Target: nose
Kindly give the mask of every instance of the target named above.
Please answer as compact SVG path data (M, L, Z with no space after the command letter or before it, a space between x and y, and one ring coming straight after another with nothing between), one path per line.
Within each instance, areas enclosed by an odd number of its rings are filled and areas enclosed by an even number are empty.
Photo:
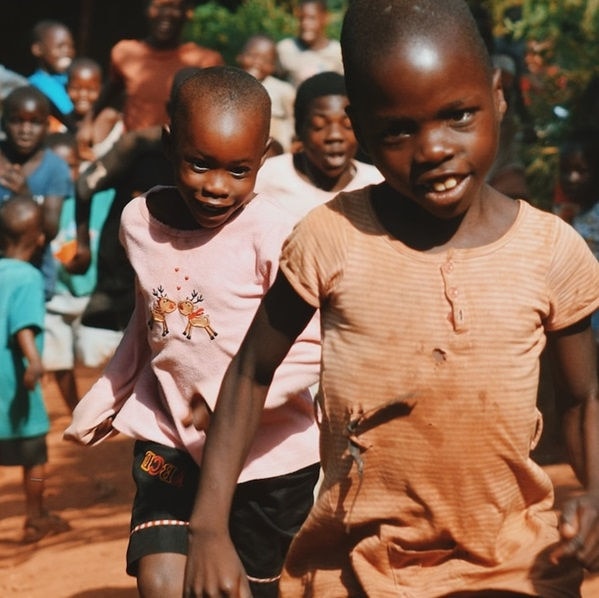
M229 194L229 191L227 182L227 178L225 174L217 171L213 171L206 174L202 191L202 194L207 197L222 199L227 198Z
M345 134L346 130L342 122L332 121L327 125L326 130L326 134L325 141L329 142L336 142L345 140Z
M436 125L435 127L422 128L415 139L417 144L414 156L415 161L425 164L438 164L444 162L454 154L454 149L446 131Z
M24 121L20 123L20 128L21 132L26 134L30 133L34 131L35 127L34 123L28 121Z

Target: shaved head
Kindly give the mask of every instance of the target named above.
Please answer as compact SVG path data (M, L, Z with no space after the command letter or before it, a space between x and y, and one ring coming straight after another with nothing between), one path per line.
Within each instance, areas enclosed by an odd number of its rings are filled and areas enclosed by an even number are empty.
M43 218L42 208L30 197L26 196L16 195L0 204L0 248L4 249L9 245L15 245L29 235L33 238L42 232Z
M269 95L264 87L256 78L237 67L225 66L217 66L201 69L194 69L184 72L179 81L174 84L169 104L169 110L171 122L171 128L174 135L189 122L191 114L197 110L198 103L208 102L212 107L217 107L224 112L229 111L245 111L264 126L264 143L268 139L271 113L271 103Z
M493 69L489 54L472 13L465 0L352 0L344 18L341 40L348 95L351 101L360 95L372 69L389 57L390 53L402 48L402 52L410 51L412 61L421 62L424 69L435 59L435 54L458 50L478 59L487 70L491 79Z

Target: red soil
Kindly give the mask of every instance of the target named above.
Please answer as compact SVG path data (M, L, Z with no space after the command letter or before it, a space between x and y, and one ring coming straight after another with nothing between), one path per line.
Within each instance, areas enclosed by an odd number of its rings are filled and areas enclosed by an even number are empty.
M20 468L0 468L0 597L8 598L133 598L137 595L135 581L124 573L124 563L133 486L129 474L132 445L131 439L118 436L94 448L84 448L62 441L61 435L71 419L67 409L60 399L53 381L45 381L45 395L52 422L52 430L48 437L49 455L47 490L47 507L68 520L73 530L45 538L35 545L20 545L24 515ZM546 467L556 484L558 503L568 491L579 488L568 465L559 464ZM583 598L599 598L599 576L589 576L583 586ZM94 380L98 372L80 372L80 390L85 391Z

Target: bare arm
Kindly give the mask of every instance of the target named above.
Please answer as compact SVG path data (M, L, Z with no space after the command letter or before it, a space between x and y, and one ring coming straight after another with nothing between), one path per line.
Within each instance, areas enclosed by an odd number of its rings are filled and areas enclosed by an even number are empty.
M92 163L78 178L75 190L76 206L77 252L66 268L70 273L82 273L86 271L90 264L89 231L89 221L92 197L97 192L117 185L140 154L152 148L161 143L161 126L156 126L124 134L114 146L106 155Z
M275 281L260 305L248 333L225 375L209 430L203 461L200 485L190 523L190 539L183 596L217 595L250 598L250 593L244 571L230 539L228 530L229 512L237 480L257 429L268 388L278 366L315 312L292 288L280 271Z
M33 390L43 374L43 369L41 357L37 349L35 342L35 336L34 331L30 328L23 328L16 333L16 339L19 346L28 363L24 375L24 385L29 390Z
M550 335L550 346L556 363L558 408L563 414L563 426L569 457L575 472L585 489L585 493L571 499L564 505L560 529L562 540L552 555L554 560L569 556L575 556L590 570L599 570L599 385L597 373L597 353L589 318L565 330Z
M114 105L121 97L124 91L124 84L123 80L111 79L104 84L98 97L92 108L83 118L79 126L77 134L77 140L79 145L82 149L82 154L85 155L85 151L93 145L93 124L96 118L104 108Z
M58 232L60 223L60 217L64 199L64 196L49 195L44 197L43 205L44 227L44 232L46 236L46 242L48 242L55 238Z

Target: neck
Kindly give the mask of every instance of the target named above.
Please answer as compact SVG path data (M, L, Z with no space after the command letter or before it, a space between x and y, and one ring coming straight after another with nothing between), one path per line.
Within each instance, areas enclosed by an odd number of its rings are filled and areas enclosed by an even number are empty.
M19 243L15 244L10 244L1 250L2 257L27 262L32 262L38 249L37 245L32 247L28 244Z
M320 50L324 48L329 44L329 39L324 35L317 38L309 44L300 39L300 44L305 48L311 50L316 50L314 51Z
M12 164L18 164L22 165L32 159L42 148L35 149L31 154L25 155L16 152L12 145L11 145L6 141L2 141L4 142L0 142L0 151L8 162Z
M398 239L411 248L420 251L431 251L436 248L446 246L454 237L462 224L465 214L446 219L436 217L411 200L400 195L386 184L376 187L373 196L373 207L381 223L391 235Z
M148 36L145 40L146 43L153 48L160 50L168 50L176 48L179 46L179 41L176 39L168 40L162 41L164 40L158 40L152 36Z

